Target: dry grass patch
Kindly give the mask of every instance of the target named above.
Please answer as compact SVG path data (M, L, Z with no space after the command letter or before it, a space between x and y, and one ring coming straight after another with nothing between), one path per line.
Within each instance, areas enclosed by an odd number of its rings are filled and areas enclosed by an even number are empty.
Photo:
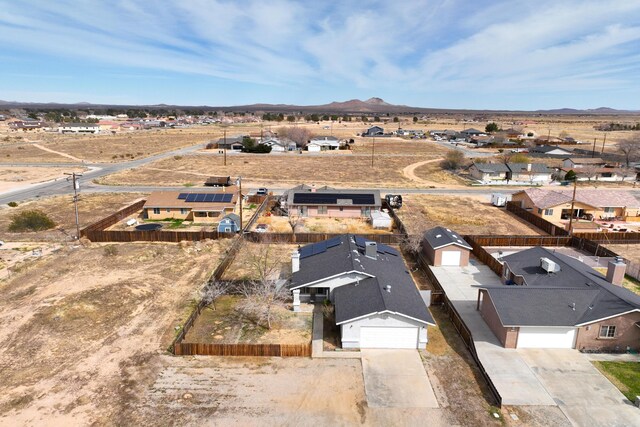
M76 161L58 154L42 150L30 144L26 144L22 145L15 145L3 147L0 147L0 163L78 163Z
M372 146L375 145L374 150L375 156L397 155L418 156L444 156L447 150L446 148L430 140L407 140L400 138L376 138L375 143L369 138L354 138L356 143L352 145L352 151L357 154L368 155L372 154Z
M274 266L274 269L280 271L282 275L288 275L291 270L291 253L299 246L295 244L278 244L254 243L246 242L242 247L232 263L227 269L223 275L222 280L234 281L239 280L255 280L259 278L256 269L256 262L266 259L269 264Z
M443 170L439 162L434 162L432 163L428 163L418 167L414 170L414 174L419 178L428 181L449 185L468 185L470 182L452 172Z
M412 195L404 196L403 207L396 212L407 228L410 234L417 234L423 231L439 225L452 229L461 234L484 234L501 235L505 234L528 235L541 235L541 231L505 210L493 206L481 196L477 197L465 197L430 195Z
M104 245L66 247L59 252L30 262L0 286L0 290L4 296L0 302L0 321L4 326L0 332L0 362L4 378L0 386L0 414L11 417L13 424L54 424L92 424L101 418L112 419L128 406L136 395L153 380L152 372L158 364L158 357L174 338L174 326L184 322L197 289L219 261L218 245L212 242L195 245L134 244L109 245L116 249L107 252Z
M402 168L423 158L407 156L379 157L371 168L371 159L365 156L357 156L345 154L327 155L302 154L268 155L233 154L227 157L227 166L223 166L223 157L218 155L198 154L162 160L136 169L120 172L101 179L100 183L110 185L155 185L164 186L183 185L189 182L203 182L208 175L219 175L242 176L245 181L269 187L293 186L302 183L326 184L337 187L382 187L417 186L402 174Z
M619 244L607 243L602 245L630 261L637 264L640 264L640 244Z
M374 229L367 220L359 218L301 218L296 226L296 233L344 233L367 234L386 234L392 231L388 229ZM253 228L259 224L264 224L268 226L267 232L276 233L291 233L292 229L287 217L270 215L272 216L263 216L259 218Z
M0 210L0 239L11 241L58 241L68 239L71 235L75 236L75 216L72 196L57 196L23 202L14 208L5 208ZM80 224L81 228L107 216L143 197L143 195L134 193L91 193L80 195L78 206ZM28 210L38 209L46 213L57 225L55 229L39 232L12 233L8 231L12 215Z

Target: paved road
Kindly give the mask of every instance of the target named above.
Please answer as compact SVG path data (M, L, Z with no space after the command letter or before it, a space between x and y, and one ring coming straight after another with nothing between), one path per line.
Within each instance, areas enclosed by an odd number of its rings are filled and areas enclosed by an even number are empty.
M127 190L126 187L108 187L110 190L99 188L107 186L97 186L91 182L91 180L121 171L134 168L166 158L171 156L188 154L204 148L205 143L153 155L148 157L127 162L102 164L98 163L84 163L54 164L57 166L70 166L81 165L94 169L84 173L80 181L81 190L115 192L119 192L138 191L136 190ZM11 201L21 201L39 197L63 194L68 194L72 192L71 184L64 179L59 179L21 189L0 195L0 204L5 204ZM25 167L28 164L20 164Z

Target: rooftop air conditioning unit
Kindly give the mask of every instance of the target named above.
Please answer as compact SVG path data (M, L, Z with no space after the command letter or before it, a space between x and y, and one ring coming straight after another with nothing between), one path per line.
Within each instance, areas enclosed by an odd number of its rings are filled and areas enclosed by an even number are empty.
M544 257L540 258L540 267L548 273L553 273L558 272L560 271L560 267L557 263L547 258Z

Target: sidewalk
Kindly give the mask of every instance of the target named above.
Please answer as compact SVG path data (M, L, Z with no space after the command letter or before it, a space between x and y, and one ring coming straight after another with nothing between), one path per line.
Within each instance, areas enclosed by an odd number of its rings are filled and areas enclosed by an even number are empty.
M313 312L313 324L312 347L312 358L338 358L343 359L352 358L361 359L361 353L353 351L324 351L323 344L323 315L321 305L315 304Z

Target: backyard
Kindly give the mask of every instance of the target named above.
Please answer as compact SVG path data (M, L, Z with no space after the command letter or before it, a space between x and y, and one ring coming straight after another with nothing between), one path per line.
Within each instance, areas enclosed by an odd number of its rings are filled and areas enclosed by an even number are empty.
M296 233L345 233L368 234L374 233L379 234L386 234L392 231L388 229L375 229L367 220L359 218L300 218L295 221L296 225L295 229ZM292 233L292 228L289 222L289 218L285 216L267 215L260 216L252 229L253 232L258 225L266 226L267 232L276 233Z
M222 278L223 281L256 280L258 277L258 272L261 265L266 265L267 270L278 277L288 277L291 271L291 254L299 245L291 244L261 243L255 243L245 242L231 264L226 270Z
M204 309L186 335L184 343L213 343L236 344L240 343L257 344L305 344L311 341L311 327L312 317L311 313L305 312L294 313L291 309L283 306L274 307L274 322L271 330L253 322L237 310L237 305L243 297L238 295L223 295L215 301L215 309L213 304Z
M402 208L395 212L407 228L408 234L417 234L437 226L449 228L463 235L467 234L516 235L542 235L542 231L533 226L502 208L498 208L490 204L487 196L451 196L429 195L411 195L404 196Z

